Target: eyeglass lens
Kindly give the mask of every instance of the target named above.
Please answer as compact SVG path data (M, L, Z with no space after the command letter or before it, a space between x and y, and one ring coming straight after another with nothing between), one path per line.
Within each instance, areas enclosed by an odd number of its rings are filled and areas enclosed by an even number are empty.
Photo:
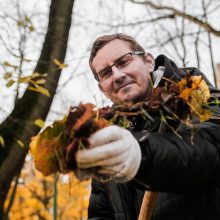
M109 78L112 74L112 67L114 66L119 69L121 69L125 67L132 62L133 59L132 54L131 52L130 52L126 54L121 57L114 62L115 63L108 67L107 67L98 73L98 77L100 81L103 81Z

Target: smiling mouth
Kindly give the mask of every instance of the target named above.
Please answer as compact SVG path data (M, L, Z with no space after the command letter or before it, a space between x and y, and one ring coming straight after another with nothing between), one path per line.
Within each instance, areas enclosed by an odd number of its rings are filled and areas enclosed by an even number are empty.
M121 90L132 84L133 84L133 82L129 82L131 83L128 83L120 87L117 91L117 93Z

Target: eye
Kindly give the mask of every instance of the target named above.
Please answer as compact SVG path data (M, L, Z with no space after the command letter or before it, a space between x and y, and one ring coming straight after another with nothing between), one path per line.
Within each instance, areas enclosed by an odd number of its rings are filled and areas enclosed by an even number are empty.
M98 76L100 81L106 80L107 79L112 75L112 71L111 67L108 67L99 72Z
M127 55L121 58L115 62L115 66L118 68L122 68L128 65L132 60L132 58L130 54Z

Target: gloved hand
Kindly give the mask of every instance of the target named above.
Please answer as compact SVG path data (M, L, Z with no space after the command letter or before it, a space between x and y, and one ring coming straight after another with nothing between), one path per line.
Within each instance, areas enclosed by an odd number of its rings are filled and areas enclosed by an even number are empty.
M137 141L129 131L114 125L102 129L90 136L89 141L91 145L91 149L80 150L76 154L76 158L77 164L80 169L85 169L95 167L100 167L99 174L106 174L113 178L117 182L125 182L131 180L136 174L139 168L141 160L141 152L140 147Z

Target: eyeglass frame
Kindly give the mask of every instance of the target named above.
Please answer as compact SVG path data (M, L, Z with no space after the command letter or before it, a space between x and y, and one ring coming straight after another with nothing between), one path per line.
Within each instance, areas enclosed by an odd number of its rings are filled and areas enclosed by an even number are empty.
M115 66L117 67L115 68L122 69L131 63L133 60L133 55L143 55L146 53L143 51L131 51L123 55L117 59L116 59L112 65L106 67L102 70L95 74L95 79L99 82L103 82L108 79L110 78L108 77L107 79L101 80L99 78L99 73L107 69L111 69L114 65ZM127 65L120 68L118 67L117 62L127 55L130 54L132 58L131 62L130 61Z

